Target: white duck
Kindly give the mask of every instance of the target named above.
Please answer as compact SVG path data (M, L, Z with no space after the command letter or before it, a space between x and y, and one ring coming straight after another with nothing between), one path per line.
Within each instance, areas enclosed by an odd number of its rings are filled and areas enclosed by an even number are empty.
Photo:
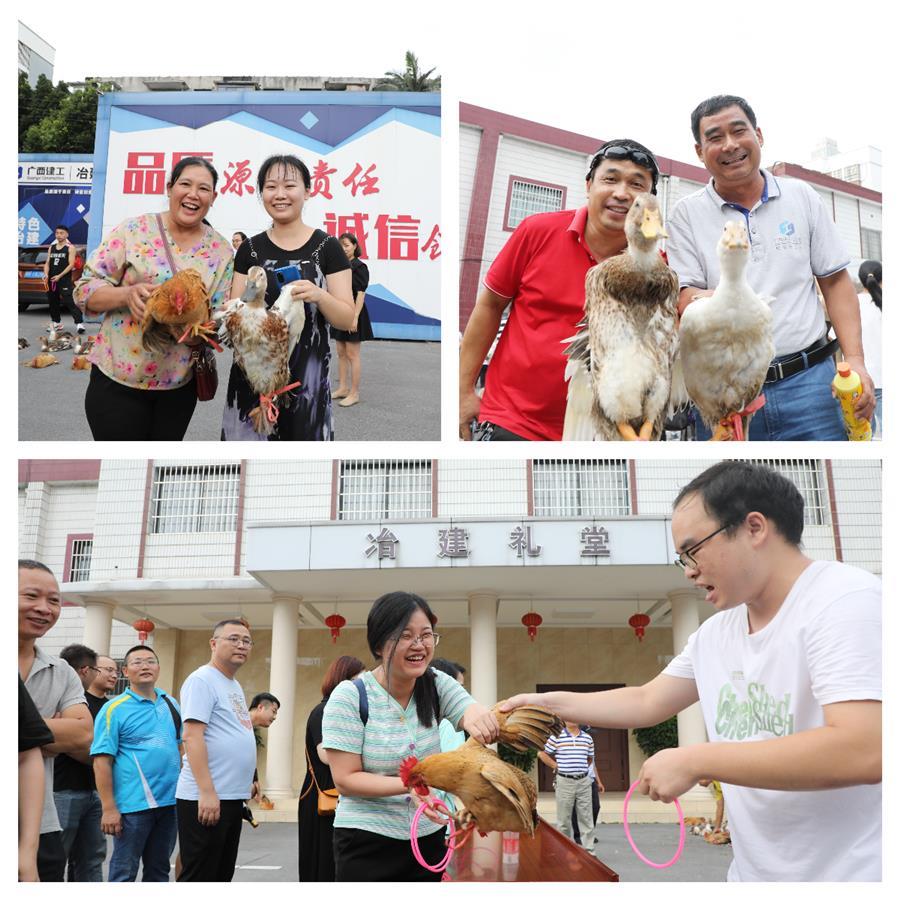
M244 373L250 386L259 396L259 406L250 411L250 417L258 434L272 434L278 415L278 402L288 389L290 357L305 326L305 306L303 301L291 298L292 284L287 284L271 307L266 306L267 274L261 266L253 266L248 270L246 283L240 298L232 299L217 316L220 335L224 342L233 348L235 361Z
M765 403L764 396L760 395L774 351L770 305L772 298L758 296L746 281L745 270L750 254L750 244L744 223L728 221L717 246L720 268L720 280L712 295L694 300L683 312L679 332L679 367L686 392L713 433L711 440L745 440L753 412Z
M658 440L661 431L670 394L672 362L677 343L676 320L678 281L657 250L658 239L665 236L657 198L647 192L636 197L623 224L628 244L626 252L605 260L587 273L585 289L585 318L566 351L569 356L565 376L569 383L563 440Z

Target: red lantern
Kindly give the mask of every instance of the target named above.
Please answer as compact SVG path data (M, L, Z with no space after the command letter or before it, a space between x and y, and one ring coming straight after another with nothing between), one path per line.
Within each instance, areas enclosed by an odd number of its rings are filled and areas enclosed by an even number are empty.
M649 625L651 621L649 616L643 613L636 613L629 618L628 623L634 630L639 641L642 641L645 632L645 628Z
M341 628L346 625L346 619L342 616L338 614L332 614L325 618L325 623L330 629L332 637L332 642L336 644L336 640L340 633Z
M542 623L542 617L538 614L532 611L524 615L521 620L522 624L526 626L530 640L534 641L537 633L537 629Z
M140 643L143 644L146 640L149 634L154 630L155 626L153 622L148 619L140 619L132 623L132 627L137 630Z

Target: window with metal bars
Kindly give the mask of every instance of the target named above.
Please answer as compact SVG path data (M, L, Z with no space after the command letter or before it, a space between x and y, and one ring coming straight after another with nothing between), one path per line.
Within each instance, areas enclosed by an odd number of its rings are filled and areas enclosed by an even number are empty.
M804 502L804 525L824 525L830 520L827 513L829 504L822 461L818 460L790 459L766 459L758 461L775 470L793 482L800 492Z
M432 473L430 460L347 460L341 462L339 494L339 518L343 520L362 520L430 518L432 514Z
M150 511L149 532L154 534L228 532L235 532L240 484L240 464L224 464L220 465L198 465L158 466L154 468Z
M861 256L866 259L882 261L882 232L877 230L860 228Z
M631 514L631 499L627 460L559 460L545 459L533 461L533 507L535 516L561 517L612 516L626 516Z
M565 187L511 178L509 188L507 212L504 230L514 230L524 218L537 213L563 210L566 192Z
M70 567L68 577L68 582L85 581L90 580L90 571L92 551L92 539L73 539L71 545Z

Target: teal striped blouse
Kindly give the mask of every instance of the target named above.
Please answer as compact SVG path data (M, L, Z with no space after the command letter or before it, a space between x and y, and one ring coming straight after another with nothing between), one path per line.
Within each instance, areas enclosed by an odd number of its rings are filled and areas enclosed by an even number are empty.
M439 722L427 729L419 723L415 699L411 698L405 712L394 698L390 697L369 671L362 675L366 688L369 705L369 719L364 728L359 715L359 694L352 682L346 681L336 686L324 710L322 747L361 755L363 771L374 774L397 776L401 761L411 755L421 758L440 752ZM359 829L398 839L409 839L411 822L416 809L409 796L403 795L379 798L340 796L333 826ZM457 727L464 712L475 701L457 681L444 673L435 670L441 717ZM443 826L433 823L423 815L419 820L418 835L422 837L440 830Z

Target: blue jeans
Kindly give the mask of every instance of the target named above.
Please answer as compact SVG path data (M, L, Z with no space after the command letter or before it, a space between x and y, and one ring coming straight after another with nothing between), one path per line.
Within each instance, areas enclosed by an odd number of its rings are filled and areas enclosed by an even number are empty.
M114 846L109 868L108 882L136 882L139 863L143 863L142 882L169 882L170 858L175 846L177 831L176 806L165 807L122 814L122 833L114 839Z
M102 868L106 853L106 839L100 828L102 812L99 796L96 791L65 790L53 793L62 832L63 845L68 864L68 881L89 882L102 882Z
M832 359L828 359L779 382L764 385L765 406L753 415L750 425L749 440L754 441L823 441L846 441L847 437L838 403L831 395L831 384L836 370ZM708 440L711 434L697 414L697 440Z

